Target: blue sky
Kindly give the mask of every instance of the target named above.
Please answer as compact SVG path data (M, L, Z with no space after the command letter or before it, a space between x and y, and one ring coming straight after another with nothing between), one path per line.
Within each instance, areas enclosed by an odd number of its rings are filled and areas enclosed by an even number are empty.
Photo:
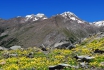
M29 14L31 14L44 13L46 16L51 17L53 15L59 14L64 12L67 11L73 12L75 14L80 18L86 21L91 22L95 21L104 20L104 0L0 0L0 18L8 19L11 18L18 16L25 16Z

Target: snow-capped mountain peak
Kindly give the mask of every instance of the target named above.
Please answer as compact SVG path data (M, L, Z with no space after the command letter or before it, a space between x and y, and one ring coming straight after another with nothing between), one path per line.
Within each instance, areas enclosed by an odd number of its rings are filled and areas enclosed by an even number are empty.
M77 17L74 13L67 11L69 12L65 12L61 14L62 16L66 18L66 17L70 17L74 16Z
M26 15L25 19L26 18L25 22L26 21L30 21L28 20L34 21L47 19L47 18L44 14L40 13L39 13L35 15L34 14L30 15Z
M80 19L73 13L68 11L69 12L65 12L61 14L60 15L66 19L73 20L73 21L77 21L78 23L82 23L86 22Z
M104 26L104 19L103 21L93 22L94 25L99 27L100 26Z

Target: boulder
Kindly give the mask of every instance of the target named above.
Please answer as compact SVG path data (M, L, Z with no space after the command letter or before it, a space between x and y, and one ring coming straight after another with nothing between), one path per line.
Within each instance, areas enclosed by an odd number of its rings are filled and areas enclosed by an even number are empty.
M22 49L21 48L21 46L16 46L16 45L9 48L12 50Z
M9 54L9 57L17 57L19 55L17 54Z
M61 70L65 68L66 67L78 69L79 67L80 66L75 66L67 64L57 64L59 65L49 66L49 70Z
M3 47L0 46L0 51L9 50L7 48Z
M0 51L3 51L4 48L0 46Z
M81 56L76 55L76 56L73 57L80 61L85 62L89 62L90 60L96 58L94 57L89 56L85 55L81 55Z
M5 58L9 58L9 52L5 52L4 54L3 52L3 57Z
M71 43L66 41L62 41L64 42L55 43L54 46L54 48L61 49L71 49L76 47Z
M60 64L53 66L49 66L49 70L60 70L65 68L66 67L72 67L68 64Z

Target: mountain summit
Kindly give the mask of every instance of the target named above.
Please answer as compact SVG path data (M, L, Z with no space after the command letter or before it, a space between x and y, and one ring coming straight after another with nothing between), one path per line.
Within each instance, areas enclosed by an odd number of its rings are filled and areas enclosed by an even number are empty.
M82 23L86 22L80 19L73 13L68 11L69 12L65 12L61 14L64 18L69 19L75 21L77 21L78 23Z
M34 21L47 19L47 18L44 14L40 13L39 13L35 15L34 14L30 15L26 15L25 19L26 18L25 22L26 21L30 21L28 20Z

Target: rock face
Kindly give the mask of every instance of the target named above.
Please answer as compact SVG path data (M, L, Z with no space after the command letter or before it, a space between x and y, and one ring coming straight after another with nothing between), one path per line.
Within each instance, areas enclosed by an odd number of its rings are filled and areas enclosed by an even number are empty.
M0 38L0 46L9 47L16 45L20 45L24 47L30 47L39 46L43 44L47 47L53 47L55 43L56 43L62 40L66 40L66 39L70 40L72 44L76 41L78 41L84 38L89 36L89 34L94 34L98 32L98 30L96 26L92 25L87 22L82 20L76 16L76 15L71 12L64 12L64 13L54 16L50 17L52 18L48 18L43 14L32 15L28 15L25 17L17 17L7 20L5 20L1 19L0 22L0 35L6 35L1 37ZM6 33L7 35L4 34Z

